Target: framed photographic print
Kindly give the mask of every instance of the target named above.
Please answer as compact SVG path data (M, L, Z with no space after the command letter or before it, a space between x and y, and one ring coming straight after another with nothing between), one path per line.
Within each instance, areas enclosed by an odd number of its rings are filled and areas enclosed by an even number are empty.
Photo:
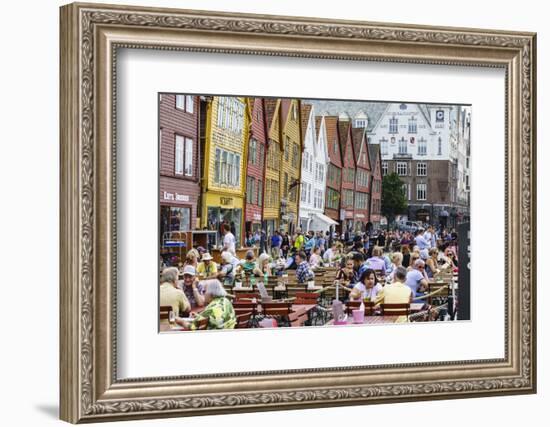
M72 423L99 421L528 393L536 392L535 177L536 35L529 33L102 5L74 4L61 7L61 418Z

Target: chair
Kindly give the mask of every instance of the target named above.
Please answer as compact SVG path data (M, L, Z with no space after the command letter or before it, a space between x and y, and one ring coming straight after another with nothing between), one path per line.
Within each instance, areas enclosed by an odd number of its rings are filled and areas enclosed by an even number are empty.
M381 315L399 316L403 315L408 316L410 315L410 303L402 303L400 304L380 304L381 310Z
M199 320L196 330L206 330L208 326L209 320L208 318L204 318L204 319Z
M248 328L250 327L250 321L252 317L252 311L248 312L244 312L236 315L236 322L235 329L239 329Z
M355 310L359 309L362 301L349 301L347 302L346 303L346 313L351 316L352 315L352 311ZM369 316L374 315L375 311L374 309L375 305L376 304L372 301L366 301L368 302L363 302L365 309L365 315Z
M317 304L318 298L319 298L319 294L315 292L297 292L295 296L296 300L295 298L294 304L302 304L306 305L311 304Z
M304 325L307 322L308 318L307 313L303 312L292 312L288 314L288 319L290 327L300 327Z
M169 315L173 310L172 306L168 305L166 306L160 306L160 320L167 320L169 319Z
M235 300L235 301L246 300L251 300L255 298L258 302L261 298L259 294L260 293L256 293L244 292L238 290L234 290Z
M290 325L289 316L291 312L291 303L285 302L272 302L268 303L261 303L262 309L262 313L264 317L273 317L277 318L282 323L286 325Z

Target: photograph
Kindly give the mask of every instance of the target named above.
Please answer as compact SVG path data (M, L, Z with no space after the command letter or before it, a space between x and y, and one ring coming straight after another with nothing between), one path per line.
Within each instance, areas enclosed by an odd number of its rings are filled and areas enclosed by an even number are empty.
M164 93L158 93L159 195L159 332L176 332L260 328L392 324L470 320L469 281L471 106L449 103L394 102L261 97L248 95Z

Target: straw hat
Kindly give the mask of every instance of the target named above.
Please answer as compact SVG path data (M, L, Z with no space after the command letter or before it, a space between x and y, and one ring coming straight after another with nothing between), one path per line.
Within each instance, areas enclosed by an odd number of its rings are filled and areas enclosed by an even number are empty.
M209 255L211 254L207 252L203 254L201 260L204 261L212 260L213 259L211 255Z

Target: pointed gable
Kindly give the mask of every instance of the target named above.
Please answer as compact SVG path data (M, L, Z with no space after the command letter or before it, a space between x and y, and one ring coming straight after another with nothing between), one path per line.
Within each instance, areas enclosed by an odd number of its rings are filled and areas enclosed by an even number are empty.
M346 165L355 167L356 161L355 152L352 139L351 132L351 121L338 121L338 125L339 141L341 149L342 157L342 162L345 167Z
M370 155L366 146L367 144L367 140L366 133L364 128L352 128L352 136L355 153L356 162L357 166L366 169L371 170L370 159L369 160ZM365 154L365 162L362 158L364 152Z
M326 133L327 139L327 143L328 153L330 161L339 167L342 167L343 164L342 157L343 154L340 145L338 127L338 118L335 116L324 116ZM321 123L321 117L316 117L316 124L318 130Z
M371 163L371 169L374 174L376 170L376 164L380 162L380 148L379 144L367 144L370 163ZM379 165L378 169L379 174L381 170L381 165Z
M301 125L301 136L303 141L305 141L305 137L307 132L307 128L309 123L312 107L310 104L306 104L302 103L300 111Z
M279 141L279 137L278 135L279 131L278 116L278 112L280 103L278 99L274 98L265 98L265 112L269 138L273 138L273 135L276 135L276 141Z

